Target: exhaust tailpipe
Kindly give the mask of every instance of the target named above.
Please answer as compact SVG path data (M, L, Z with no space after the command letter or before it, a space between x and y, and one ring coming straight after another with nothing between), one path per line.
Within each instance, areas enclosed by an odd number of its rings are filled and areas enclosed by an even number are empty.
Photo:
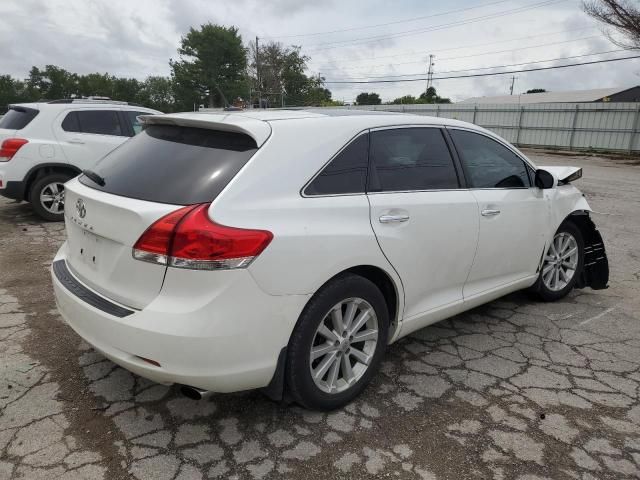
M183 395L191 399L196 400L201 400L210 396L214 393L213 392L195 387L186 385L181 385L180 391Z

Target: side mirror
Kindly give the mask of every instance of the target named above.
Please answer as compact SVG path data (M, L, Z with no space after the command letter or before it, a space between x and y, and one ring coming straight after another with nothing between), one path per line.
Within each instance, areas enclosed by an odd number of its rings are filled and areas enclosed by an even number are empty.
M548 189L553 188L555 180L552 174L546 170L538 169L535 173L535 178L534 180L535 186L541 189Z

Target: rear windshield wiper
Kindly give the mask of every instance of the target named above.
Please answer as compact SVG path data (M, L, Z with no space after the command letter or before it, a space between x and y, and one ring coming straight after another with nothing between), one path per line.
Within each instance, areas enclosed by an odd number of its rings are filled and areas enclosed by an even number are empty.
M83 174L95 183L99 185L100 186L104 186L105 184L105 179L101 176L95 172L91 170L83 170Z

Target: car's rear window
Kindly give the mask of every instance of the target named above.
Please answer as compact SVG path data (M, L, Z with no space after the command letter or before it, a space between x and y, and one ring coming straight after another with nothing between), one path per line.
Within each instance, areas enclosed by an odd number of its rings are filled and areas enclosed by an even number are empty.
M80 177L80 182L95 189L122 196L156 202L183 205L213 201L256 151L258 147L252 138L244 134L178 126L151 125L103 158L92 170L104 179L104 185L99 185L85 175Z
M20 130L27 126L37 115L40 112L36 109L17 106L12 106L8 111L0 120L0 129Z

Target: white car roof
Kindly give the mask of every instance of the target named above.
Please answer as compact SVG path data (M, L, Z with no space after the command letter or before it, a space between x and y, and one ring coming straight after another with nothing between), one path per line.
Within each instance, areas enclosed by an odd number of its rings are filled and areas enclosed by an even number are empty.
M160 124L179 125L243 133L252 137L260 147L271 134L272 126L283 127L299 121L313 121L339 123L342 127L358 130L388 126L419 125L458 126L491 133L477 126L466 122L445 118L402 113L347 109L321 108L323 109L274 109L237 111L191 112L168 114L156 116L141 116L140 119L147 124Z

